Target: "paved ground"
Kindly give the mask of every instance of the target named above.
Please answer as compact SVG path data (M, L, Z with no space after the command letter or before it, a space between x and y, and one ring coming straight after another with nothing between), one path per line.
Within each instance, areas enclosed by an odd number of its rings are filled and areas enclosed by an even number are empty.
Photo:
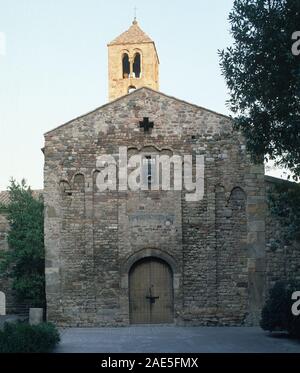
M166 326L133 326L121 328L75 328L65 329L61 331L62 340L55 352L65 352L78 353L83 352L99 353L103 352L112 353L133 353L138 352L151 353L181 353L188 352L192 353L203 352L269 352L273 353L284 352L300 352L300 341L292 340L281 334L271 334L263 332L260 328L232 327L188 327Z

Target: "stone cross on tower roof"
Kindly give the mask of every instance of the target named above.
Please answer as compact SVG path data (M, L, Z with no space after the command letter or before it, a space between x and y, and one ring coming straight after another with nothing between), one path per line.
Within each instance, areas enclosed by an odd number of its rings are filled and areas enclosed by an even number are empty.
M132 22L137 22L137 8L135 5L134 10L134 21Z

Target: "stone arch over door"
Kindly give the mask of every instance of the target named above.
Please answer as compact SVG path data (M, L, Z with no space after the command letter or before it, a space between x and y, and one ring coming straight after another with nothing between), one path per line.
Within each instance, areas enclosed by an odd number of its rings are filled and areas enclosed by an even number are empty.
M181 305L180 301L181 297L181 273L179 269L178 265L176 261L172 256L165 252L161 250L152 248L147 248L134 253L130 256L126 260L121 267L121 288L124 295L124 312L128 313L128 320L131 321L130 318L130 273L136 264L150 258L150 260L159 261L164 264L169 268L172 275L171 281L172 295L173 301L172 308L172 313L173 313L171 322L175 321L176 323L178 313L181 309Z
M6 315L6 297L4 292L0 291L0 316L2 316Z
M130 323L133 324L152 324L173 323L174 319L174 307L173 284L173 273L171 267L163 260L156 257L147 257L135 262L129 272L129 301Z

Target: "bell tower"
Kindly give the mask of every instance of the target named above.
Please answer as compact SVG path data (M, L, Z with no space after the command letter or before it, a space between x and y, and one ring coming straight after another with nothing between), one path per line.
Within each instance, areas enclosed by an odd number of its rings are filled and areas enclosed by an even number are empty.
M159 91L159 60L155 44L148 35L143 32L139 26L135 18L130 28L108 44L109 87L109 101L116 99L129 93L136 89L143 87L148 87Z

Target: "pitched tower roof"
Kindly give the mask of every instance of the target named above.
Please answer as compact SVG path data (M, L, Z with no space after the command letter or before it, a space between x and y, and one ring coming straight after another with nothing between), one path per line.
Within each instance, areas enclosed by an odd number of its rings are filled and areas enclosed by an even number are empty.
M143 31L141 29L138 24L138 23L135 19L129 29L120 35L107 45L113 45L132 44L149 43L153 43L153 40Z

